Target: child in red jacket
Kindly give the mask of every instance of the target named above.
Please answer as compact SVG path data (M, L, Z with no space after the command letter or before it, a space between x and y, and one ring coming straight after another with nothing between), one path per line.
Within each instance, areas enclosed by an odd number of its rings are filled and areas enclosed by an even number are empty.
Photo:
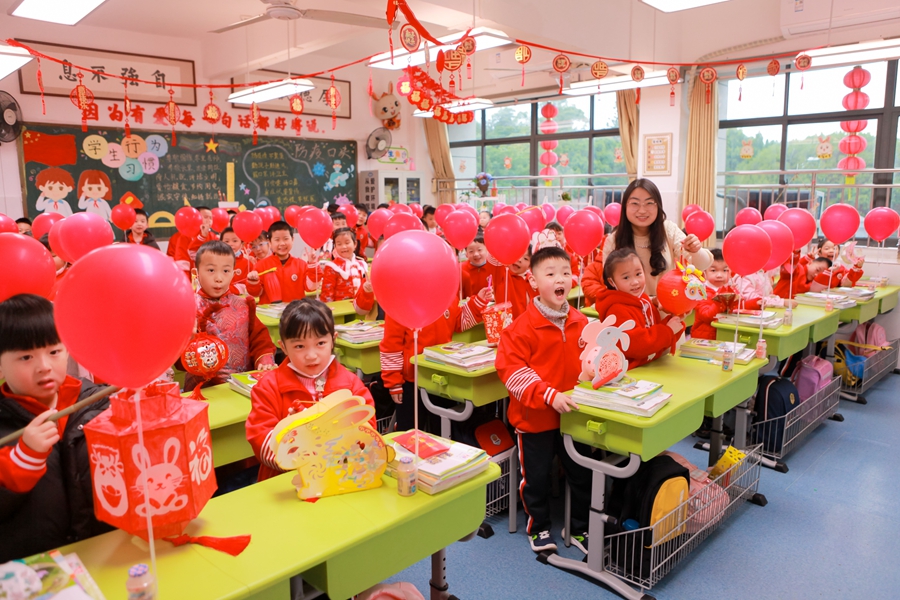
M596 303L596 309L601 320L610 315L616 316L616 326L630 320L634 321L635 327L629 331L630 345L623 353L628 360L629 368L641 366L669 352L674 353L675 345L685 328L680 318L669 315L662 320L659 311L645 292L645 277L640 259L633 249L623 248L614 251L608 256L604 264L604 278L609 289Z
M273 254L257 262L255 270L248 274L248 282L255 282L258 277L262 285L262 292L259 300L259 304L269 304L277 302L287 302L304 298L307 291L314 291L317 285L316 268L310 266L306 261L291 255L293 244L293 230L285 221L277 221L270 226L268 233Z
M202 222L200 232L197 236L189 237L182 235L178 242L174 257L177 266L189 276L195 259L196 253L201 245L208 241L219 240L219 236L211 230L212 222L212 213L210 208L204 206L196 207L202 218Z
M781 268L779 279L774 288L774 294L785 299L792 299L798 294L809 292L812 284L816 277L827 269L831 267L831 261L822 255L803 265L798 252L795 251L793 261L787 261ZM791 275L791 264L794 268L793 277Z
M489 260L489 254L484 243L483 233L478 233L471 243L466 248L466 262L462 263L463 283L463 298L469 298L485 287L490 287L500 274L504 274L502 267Z
M248 276L250 272L254 270L254 266L256 261L248 256L243 243L231 227L227 227L221 233L221 241L227 244L232 250L235 257L235 261L230 291L235 294L247 294L254 297L258 297L261 292L261 288L258 278L252 282L248 282Z
M334 231L332 235L333 247L333 260L323 263L322 288L320 298L323 302L329 302L352 299L356 298L359 293L367 293L362 289L367 280L368 266L366 261L356 256L354 252L357 244L356 236L353 230L345 227Z
M709 250L713 257L713 262L705 272L707 299L699 302L695 308L695 320L691 330L691 338L716 340L716 331L712 324L718 314L724 313L729 309L738 309L739 299L737 292L731 285L731 270L725 261L721 249L714 248ZM760 308L760 298L741 301L741 308L748 310L755 310ZM730 302L724 299L724 294L732 294Z
M569 256L561 248L550 246L536 251L530 261L533 285L537 295L522 316L502 332L496 363L497 372L511 394L507 418L517 431L522 479L520 496L528 518L527 531L533 552L558 549L551 531L550 498L554 473L553 456L558 456L570 487L572 500L572 541L587 554L588 516L591 492L591 471L575 463L564 448L559 415L579 407L571 398L561 393L576 387L580 371L581 335L588 319L568 304L568 294L571 290L571 268ZM576 442L579 453L590 456L590 448Z
M531 258L531 248L529 247L521 258L507 267L498 267L493 279L493 292L497 303L511 302L512 306L511 311L514 319L525 312L537 294L529 282L530 276L529 266Z
M862 278L863 272L864 257L854 257L853 265L849 269L839 263L839 248L829 240L825 239L819 242L817 249L818 256L827 258L832 261L832 266L818 274L810 285L810 291L819 292L830 288L845 287L853 287ZM811 257L803 257L800 262L809 261Z
M380 344L381 374L384 386L388 389L396 405L397 430L413 429L415 423L414 410L414 398L419 398L414 387L414 366L410 360L416 350L420 355L425 347L450 343L454 332L460 332L470 329L483 320L482 312L489 302L493 299L490 288L485 288L461 306L455 296L446 312L433 323L420 330L418 336L418 345L414 350L414 332L400 323L389 314L385 314L384 336ZM424 421L425 409L419 400L420 427Z
M231 291L231 282L234 272L235 258L232 250L225 242L213 241L201 245L196 254L196 267L192 274L198 279L200 287L196 295L198 326L200 331L218 337L228 347L229 353L227 364L203 385L216 385L226 382L230 374L259 369L266 370L275 368L274 356L275 350L268 330L256 316L256 304L253 298L238 296ZM185 378L185 390L191 390L205 381L198 376L188 373Z
M321 301L310 298L290 302L282 315L279 327L281 339L279 344L288 357L278 368L266 374L253 388L251 395L251 410L246 422L246 436L261 464L258 477L261 481L284 472L275 461L271 441L276 424L286 416L301 412L336 391L348 389L356 396L364 398L367 404L374 407L373 397L362 381L339 363L333 353L335 336L334 322L331 310ZM369 424L375 429L374 416Z

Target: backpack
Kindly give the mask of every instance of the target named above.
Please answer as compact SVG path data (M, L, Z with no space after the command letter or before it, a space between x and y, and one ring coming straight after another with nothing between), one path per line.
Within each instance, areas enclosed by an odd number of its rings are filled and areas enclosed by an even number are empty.
M834 369L832 365L829 361L814 355L810 355L801 360L791 376L791 382L797 387L800 403L815 395L821 389L827 386L832 381Z
M850 341L860 344L883 347L888 346L888 342L885 330L881 325L873 322L866 322L858 325L851 336ZM860 352L861 355L868 357L872 356L879 350L871 349L865 349Z
M621 533L637 529L632 535L620 535L611 543L610 556L622 572L643 578L649 577L651 569L652 549L658 545L668 542L685 533L688 502L690 495L689 471L670 456L660 455L642 463L634 475L624 479L614 479L606 513L617 518L617 524L610 527L611 533ZM636 521L637 527L628 527Z
M728 506L729 498L724 489L710 478L707 471L699 468L691 463L684 457L674 452L667 451L662 454L669 456L689 471L690 479L690 496L688 511L687 533L693 534L719 522Z
M763 444L764 453L773 454L780 453L783 445L784 431L786 419L779 417L784 417L800 404L798 390L790 380L779 376L767 375L760 378L755 401L755 413L753 421L756 426L751 434L752 444Z

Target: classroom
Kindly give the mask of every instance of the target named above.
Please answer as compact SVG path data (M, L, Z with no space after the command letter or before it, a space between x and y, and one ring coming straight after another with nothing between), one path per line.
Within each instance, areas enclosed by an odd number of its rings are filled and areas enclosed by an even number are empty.
M652 600L794 598L858 599L900 597L894 451L898 450L900 371L900 207L892 202L900 171L900 5L890 0L517 0L153 0L0 0L0 514L0 598L79 600L378 600L617 598Z

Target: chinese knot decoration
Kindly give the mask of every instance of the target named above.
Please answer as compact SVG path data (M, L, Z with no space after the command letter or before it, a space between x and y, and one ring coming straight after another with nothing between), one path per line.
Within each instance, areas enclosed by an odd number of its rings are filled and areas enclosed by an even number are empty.
M560 54L553 58L552 64L553 68L559 75L559 93L562 94L564 81L563 74L568 71L571 65L571 61L565 54Z
M332 111L332 130L336 129L336 118L337 120L336 112L341 103L341 94L334 84L334 77L332 72L331 79L331 85L326 91L326 104Z
M215 124L220 120L222 115L221 110L214 102L214 96L211 89L209 93L210 100L208 104L203 108L202 115L203 120L211 124Z
M678 70L674 67L670 67L667 71L667 79L671 85L670 94L670 106L675 106L675 85L678 81L680 74Z
M866 139L857 134L866 128L867 121L863 120L844 121L839 125L848 135L839 142L839 148L841 152L847 155L838 162L838 168L844 170L845 180L848 185L853 185L858 171L867 168L864 159L859 156L867 147ZM871 74L860 66L856 66L844 76L843 81L844 85L852 90L843 99L842 103L844 108L849 111L863 110L869 105L869 96L860 90L870 82Z
M168 91L170 97L169 101L165 104L165 118L172 127L172 145L177 146L177 141L175 129L175 125L179 122L181 115L181 110L175 102L174 99L174 90L170 88Z
M632 68L631 74L632 80L638 83L644 80L645 76L645 71L639 64ZM639 105L641 97L641 88L637 86L636 93L636 104Z
M698 76L700 81L706 86L706 104L711 103L711 85L717 80L717 73L715 69L711 67L705 67L700 71Z
M94 93L83 84L83 74L79 72L77 76L79 82L70 93L70 101L81 111L82 117L82 131L87 132L87 118L92 105L94 104Z
M289 99L289 103L290 109L293 114L298 115L302 114L304 110L304 104L302 96L299 94L293 94Z
M514 55L516 62L522 65L522 73L521 86L524 86L525 80L525 64L531 60L532 52L528 46L522 45L517 48Z
M558 145L558 140L541 140L541 146L545 151L540 157L540 161L543 166L539 173L540 176L550 177L558 175L558 170L553 166L558 162L559 158L554 150ZM558 113L557 107L550 103L546 103L541 109L541 115L546 119L540 125L540 130L542 134L551 135L557 132L558 128L558 124L553 120ZM550 182L548 178L545 182L548 186Z
M260 114L260 110L257 104L253 102L250 107L250 119L252 124L253 130L252 144L257 146L258 138L258 132L257 130L259 122Z
M747 74L747 70L746 66L742 63L737 66L735 75L737 79L741 82L745 79ZM739 86L739 94L738 101L741 101L742 97L742 82Z

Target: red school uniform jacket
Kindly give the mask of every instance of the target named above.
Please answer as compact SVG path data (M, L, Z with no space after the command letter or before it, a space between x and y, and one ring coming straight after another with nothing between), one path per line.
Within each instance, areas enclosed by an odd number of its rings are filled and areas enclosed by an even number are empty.
M791 278L790 269L790 262L782 265L778 281L774 287L773 293L778 296L785 299L792 299L798 294L805 293L810 291L810 283L808 280L808 273L807 268L804 264L799 264L794 268L793 278ZM792 281L793 287L790 286Z
M357 240L357 246L355 254L364 260L366 259L366 250L369 244L370 235L365 225L359 226L358 224L354 229Z
M365 282L367 277L368 267L366 261L354 256L350 261L338 256L322 265L322 288L320 298L324 302L330 302L355 298L357 293Z
M603 280L603 267L602 256L598 256L596 260L587 265L581 277L581 286L586 306L594 305L599 298L608 290Z
M218 299L209 298L201 289L195 296L197 308L198 324L206 320L204 332L222 340L229 349L228 360L225 365L206 385L214 385L225 383L230 374L244 372L274 364L275 349L267 328L261 323L256 314L256 302L251 298L244 298L228 292ZM191 390L204 381L200 377L188 373L185 378L185 390Z
M498 273L503 273L503 267L499 267L493 264L489 261L485 261L483 265L478 267L473 266L468 260L462 263L463 291L464 298L468 298L475 295L482 289L489 286L488 278L491 278L491 284L495 283L498 277ZM468 282L465 278L468 277Z
M174 258L176 263L180 269L189 273L194 266L194 262L197 251L204 242L219 240L218 235L211 230L205 238L198 235L191 238L182 235L178 243Z
M729 308L738 309L738 294L732 286L727 284L717 289L707 283L706 287L707 299L698 303L695 308L695 319L691 329L691 337L699 339L716 340L716 329L711 325L718 314L726 312ZM756 310L760 308L760 298L741 301L741 307L745 310ZM727 294L729 293L735 294L733 301L728 305L723 301L714 299L719 294Z
M230 293L239 295L246 294L256 297L261 293L261 286L258 284L255 286L247 284L247 276L254 268L249 259L242 253L235 255L235 264L233 274L233 278L229 289ZM254 288L255 294L248 288Z
M495 365L499 375L511 394L508 415L509 422L520 431L528 433L538 433L559 428L559 415L550 403L557 392L564 392L576 387L581 369L580 355L583 349L580 336L588 321L584 315L570 306L564 332L540 313L532 302L521 317L515 320L512 325L502 332Z
M414 381L414 367L410 360L414 353L414 332L386 314L385 317L384 336L380 344L380 359L384 386L389 389L400 388L405 381ZM453 299L447 311L433 323L419 331L417 351L420 355L425 347L449 343L452 339L453 333L468 330L483 320L482 312L486 306L476 295L460 307L457 298Z
M306 291L315 291L315 282L309 280L307 275L308 267L306 262L292 255L283 263L277 256L273 254L257 263L255 269L260 275L262 289L259 304L270 304L274 302L288 302L305 297ZM262 273L274 268L276 270L263 275Z
M258 482L285 472L276 463L270 445L271 437L278 422L289 415L300 412L336 391L348 389L356 396L364 398L367 404L374 408L374 401L368 389L356 375L351 373L334 358L320 379L305 378L292 369L288 358L276 369L267 373L253 388L251 394L251 410L246 421L246 437L260 463ZM325 380L322 391L316 391L318 380ZM370 425L375 430L375 419L373 415Z
M830 288L842 287L842 281L846 276L853 286L860 280L863 274L863 270L854 266L848 270L844 265L837 264L833 264L833 266L816 276L813 282L824 288L829 288L829 274L830 276Z
M166 255L175 260L176 253L178 246L180 242L184 237L181 233L176 231L173 235L169 238L166 251Z
M629 319L635 322L634 328L626 332L629 336L630 342L628 350L622 350L629 363L629 369L646 364L668 352L674 353L676 343L680 337L680 332L677 336L666 324L671 316L662 319L659 312L645 292L639 297L618 290L610 290L597 301L595 308L598 312L598 318L602 320L611 315L616 317L616 325L620 325Z
M499 268L493 278L495 302L499 304L507 301L511 303L513 319L517 318L524 313L538 294L532 287L528 279L531 271L527 271L521 275L515 275L509 272L507 285L507 269Z

